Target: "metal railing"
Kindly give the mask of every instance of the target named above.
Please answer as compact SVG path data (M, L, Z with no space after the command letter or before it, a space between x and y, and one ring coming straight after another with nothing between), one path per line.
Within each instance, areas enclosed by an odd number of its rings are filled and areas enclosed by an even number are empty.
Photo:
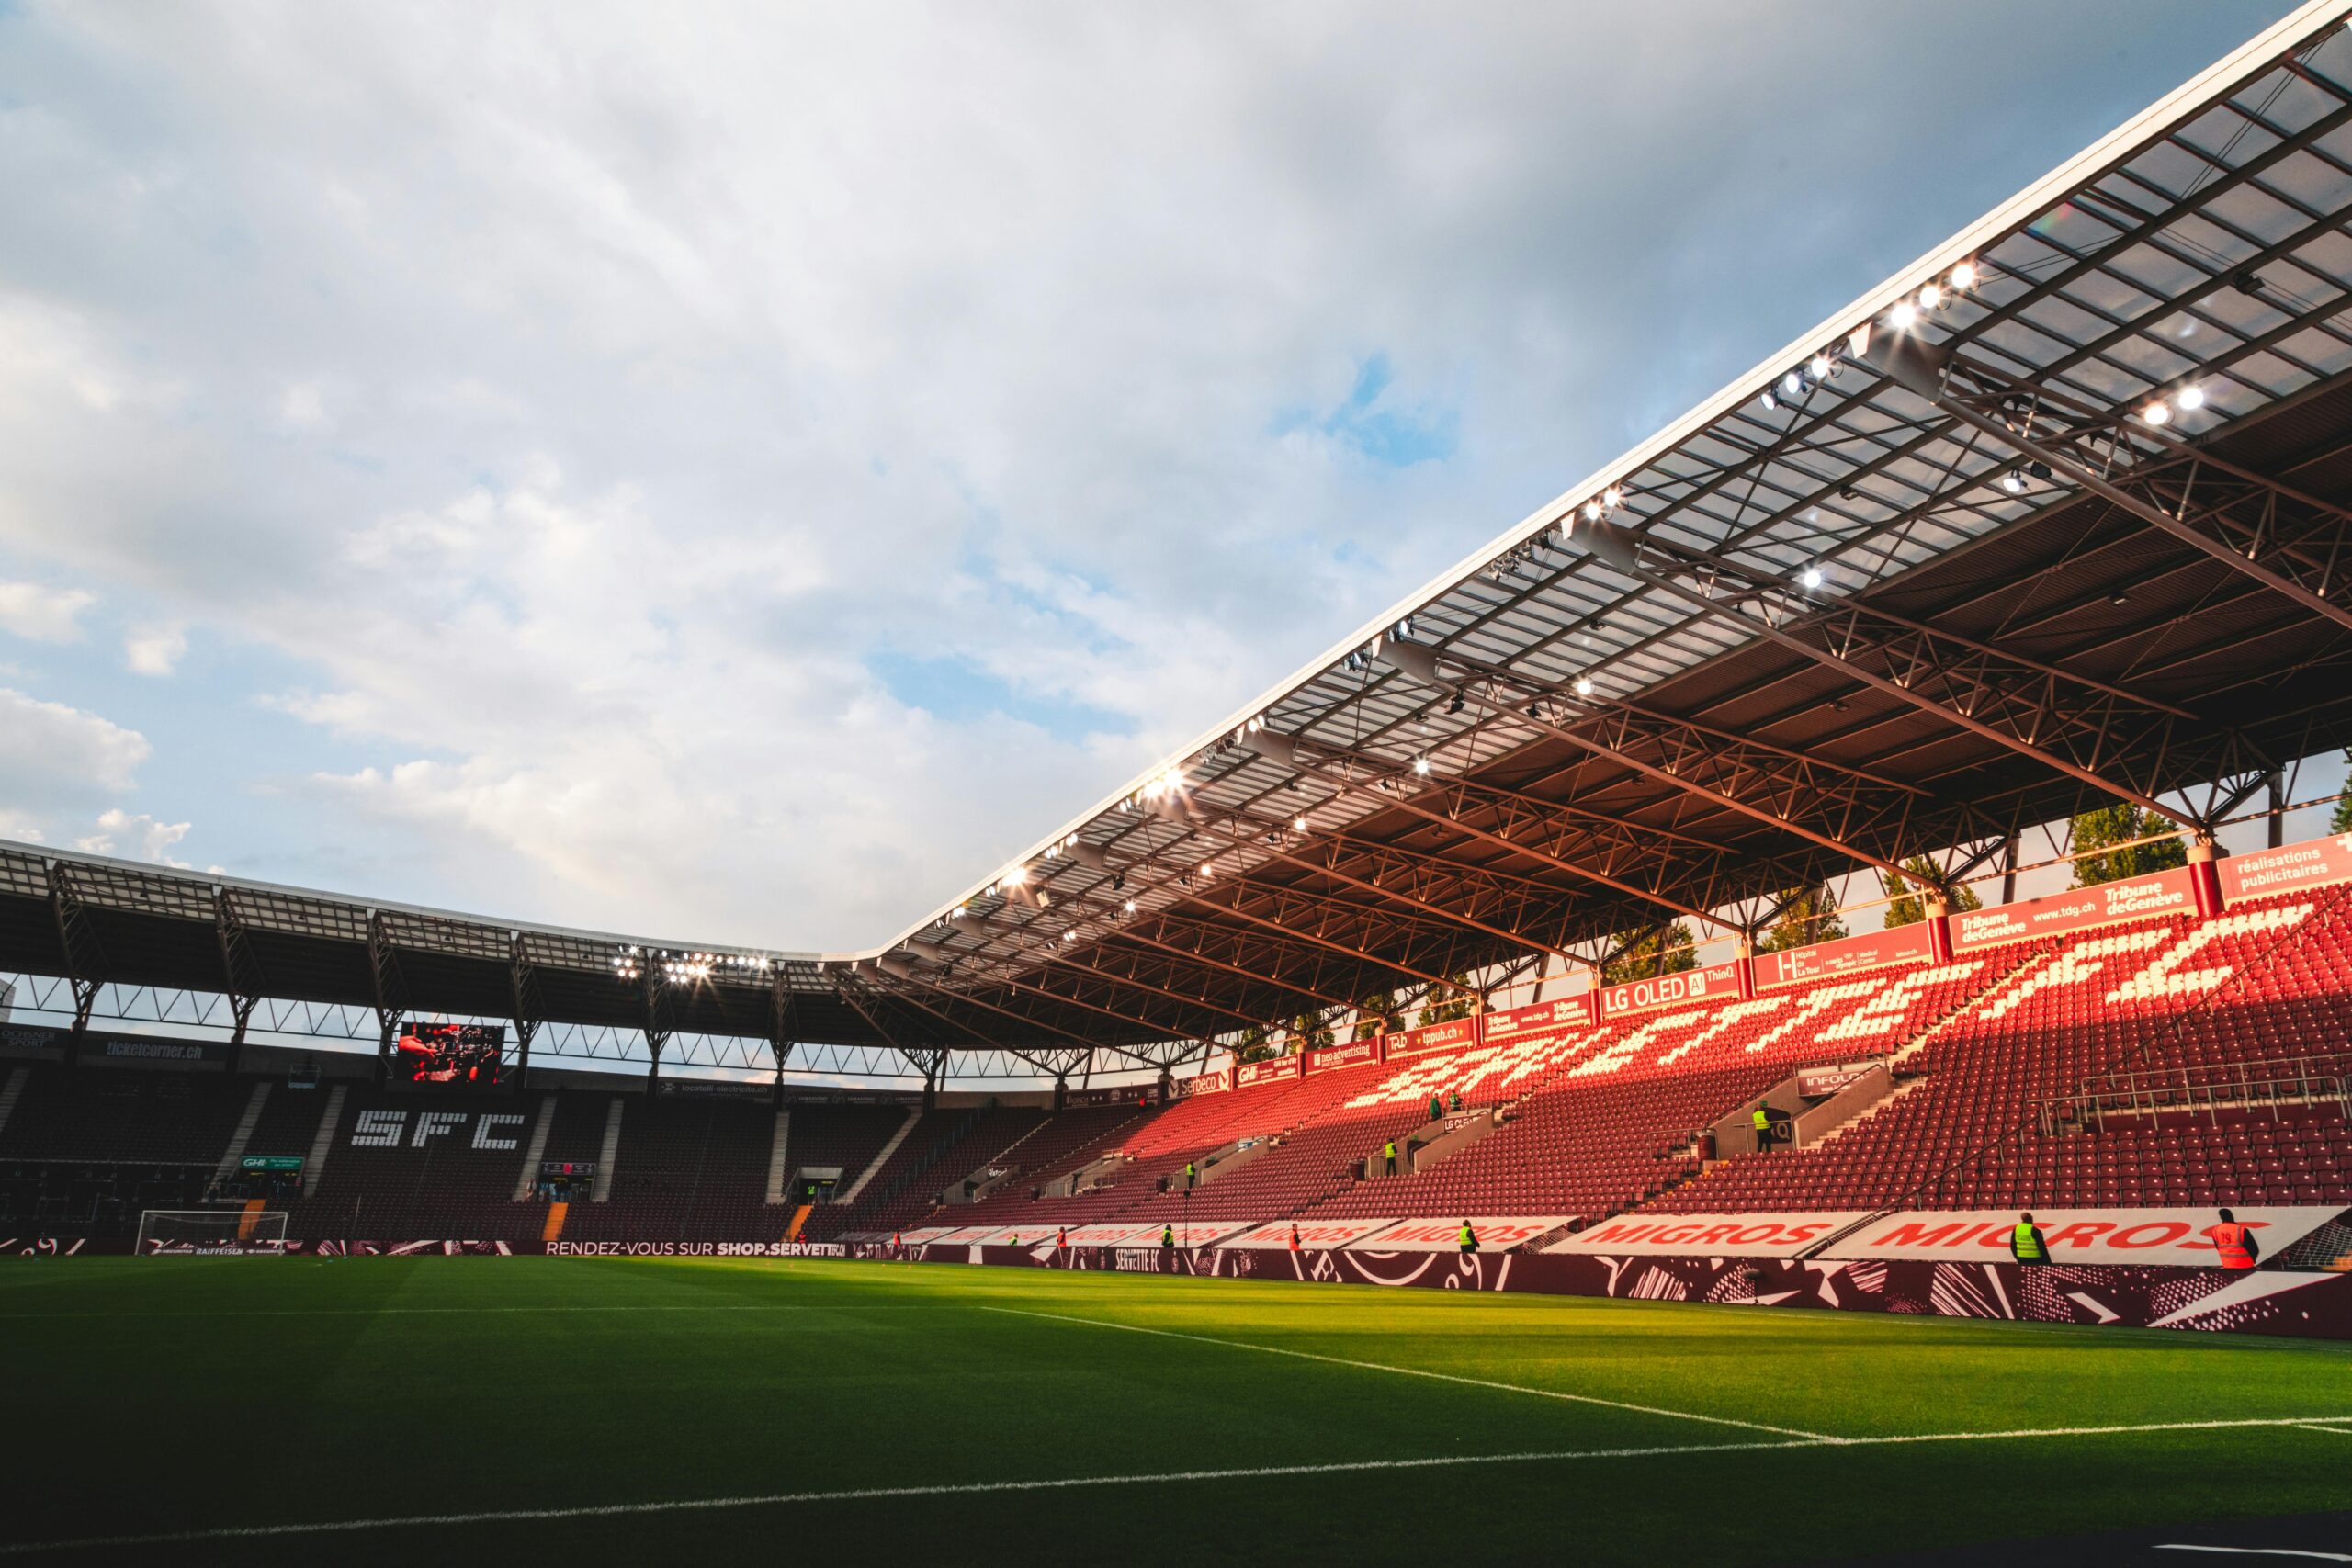
M2221 1111L2267 1110L2279 1121L2286 1106L2333 1106L2352 1120L2352 1051L2242 1062L2119 1071L2086 1079L2071 1092L2034 1101L2035 1123L2044 1137L2104 1128L2108 1117L2150 1119L2161 1113L2203 1113L2219 1125Z

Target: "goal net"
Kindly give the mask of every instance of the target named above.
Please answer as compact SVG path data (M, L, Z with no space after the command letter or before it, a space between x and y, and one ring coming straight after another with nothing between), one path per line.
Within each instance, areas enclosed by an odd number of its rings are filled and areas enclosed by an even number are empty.
M176 1255L277 1254L285 1250L288 1214L283 1211L219 1210L176 1210L143 1211L136 1248L141 1256Z

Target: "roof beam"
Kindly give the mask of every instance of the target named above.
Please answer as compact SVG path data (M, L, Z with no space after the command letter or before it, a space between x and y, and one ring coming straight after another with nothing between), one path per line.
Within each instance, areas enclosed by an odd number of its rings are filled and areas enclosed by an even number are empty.
M2157 799L2156 779L2169 771L2205 779L2272 767L2233 731L2199 724L2190 714L1919 623L1887 616L1856 600L1810 604L1781 582L1757 578L1717 558L1626 531L1606 521L1578 524L1575 536L1604 564L1685 604L2092 786L2188 828L2203 828L2193 817ZM2118 777L2118 767L2132 763L2145 775L2138 780ZM1797 634L1802 630L1822 637L1827 647Z
M1887 332L1871 344L1871 355L1905 389L2025 459L2043 463L2057 476L2255 581L2306 611L2352 630L2352 513L2112 412L2100 411L2042 385L2024 383L1916 334Z
M1368 757L1268 729L1246 736L1245 744L1277 764L1288 766L1340 791L1376 799L1385 806L1461 831L1628 896L1728 931L1736 930L1713 914L1498 832L1473 825L1459 815L1433 811L1400 791L1372 788L1316 761L1317 756L1338 755L1373 763L1392 784L1401 785L1405 772ZM1476 799L1479 786L1451 779L1440 787Z

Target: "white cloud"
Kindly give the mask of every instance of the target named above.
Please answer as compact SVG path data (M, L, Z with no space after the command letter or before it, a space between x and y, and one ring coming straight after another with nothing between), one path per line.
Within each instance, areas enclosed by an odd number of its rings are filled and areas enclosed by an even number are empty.
M189 863L174 858L167 852L189 833L191 823L164 824L148 816L129 814L119 808L110 808L97 818L99 832L76 839L75 847L86 852L127 858L180 869L189 869Z
M132 672L148 676L171 676L187 648L187 627L172 624L148 624L132 627L126 637L124 647L125 664Z
M0 547L13 570L92 584L133 617L121 657L142 674L175 671L190 634L225 650L146 696L231 722L256 700L312 750L223 769L199 751L147 769L160 810L220 833L239 792L268 780L292 802L225 852L260 876L343 852L383 879L356 891L695 938L835 946L876 941L977 877L1459 554L2254 28L2259 14L2153 1L1972 14L1979 31L2031 21L2033 51L1942 51L1936 72L1887 69L1949 28L1928 12L1716 3L1689 6L1374 11L1314 6L1054 13L941 6L890 27L856 9L713 7L682 28L628 6L570 6L481 33L465 6L0 10ZM1369 411L1457 433L1447 460L1391 464L1330 420L1376 355L1396 372ZM90 761L147 743L114 727L25 818L108 807ZM894 659L970 675L894 691L873 671ZM1837 82L1792 116L1789 82ZM9 729L0 784L28 752Z
M96 602L96 596L87 591L53 589L28 582L0 581L0 631L31 640L48 642L76 641L83 634L77 620L82 612Z
M96 715L56 703L39 700L11 688L0 688L0 735L7 739L0 748L0 814L21 819L92 804L132 787L136 770L148 760L152 749L144 737Z
M324 389L316 382L303 382L287 388L280 400L278 412L281 422L290 429L300 431L315 430L328 423Z

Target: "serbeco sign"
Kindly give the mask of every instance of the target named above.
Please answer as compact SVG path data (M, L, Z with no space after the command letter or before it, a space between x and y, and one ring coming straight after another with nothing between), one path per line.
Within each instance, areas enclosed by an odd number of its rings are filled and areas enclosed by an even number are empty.
M1601 994L1601 1017L1610 1018L1661 1009L1692 1001L1735 998L1738 992L1739 962L1735 960L1716 964L1634 981L1604 989Z

